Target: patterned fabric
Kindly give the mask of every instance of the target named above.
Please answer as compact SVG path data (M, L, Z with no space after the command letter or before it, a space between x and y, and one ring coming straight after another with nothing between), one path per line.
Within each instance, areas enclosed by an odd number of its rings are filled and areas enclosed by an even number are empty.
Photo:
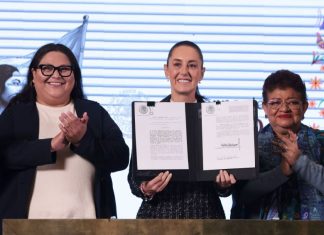
M287 182L279 187L274 191L264 197L263 204L261 209L260 218L265 219L276 219L276 215L280 219L293 220L297 219L306 220L324 220L324 197L322 193L314 187L303 180L301 176L294 173ZM282 158L273 146L272 142L275 138L274 133L270 125L267 125L259 134L258 138L260 163L260 171L263 172L271 170L280 164ZM321 163L321 147L312 129L304 125L303 124L298 134L298 145L303 154L307 156L311 160L317 163Z
M225 215L218 195L215 183L211 182L170 182L168 186L161 192L155 195L153 199L149 201L144 200L137 214L137 218L155 218L178 219L224 219Z

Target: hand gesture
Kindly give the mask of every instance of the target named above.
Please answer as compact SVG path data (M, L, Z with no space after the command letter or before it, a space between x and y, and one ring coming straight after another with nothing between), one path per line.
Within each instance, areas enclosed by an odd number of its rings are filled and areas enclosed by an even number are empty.
M55 136L51 141L51 151L53 152L58 151L63 149L69 144L66 138L65 137L63 132L61 132Z
M173 174L168 171L165 172L162 172L157 175L156 177L149 181L146 181L142 182L140 187L142 192L145 196L152 197L157 193L160 192L166 187L170 180Z
M87 129L87 125L89 118L86 112L84 113L83 114L82 118L79 118L76 116L71 112L66 112L68 113L62 113L59 119L61 122L59 125L59 127L64 134L65 138L70 142L73 144L78 144L85 134Z
M229 173L225 170L220 170L218 175L216 177L216 183L222 188L227 188L236 183L236 179L235 178L232 174L227 174Z
M289 164L285 158L284 157L281 161L280 165L282 173L286 176L288 176L292 174L293 172L293 171L290 164Z
M301 152L299 149L297 141L297 135L293 132L290 129L288 132L288 135L278 135L278 138L281 140L280 147L282 150L281 154L289 164L290 166L294 165L297 160L301 154Z

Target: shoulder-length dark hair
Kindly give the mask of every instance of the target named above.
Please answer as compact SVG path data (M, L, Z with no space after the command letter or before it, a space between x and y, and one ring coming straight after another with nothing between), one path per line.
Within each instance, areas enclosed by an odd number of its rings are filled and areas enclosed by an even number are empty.
M8 107L15 104L22 103L32 102L36 102L36 96L37 96L35 88L33 85L33 75L32 70L38 66L42 58L48 53L54 51L63 53L67 56L71 64L73 71L75 80L75 84L71 92L70 97L72 100L85 98L84 93L82 87L82 81L81 70L77 60L75 56L71 50L67 47L65 45L59 44L50 43L40 47L34 55L29 66L26 83L20 92L11 99L8 105Z
M178 47L183 46L187 46L192 48L195 49L198 54L201 61L202 67L203 68L204 61L203 56L203 54L199 46L193 42L186 40L184 41L180 41L173 45L169 51L167 59L167 65L169 65L169 60L171 57L174 50ZM195 95L197 100L200 101L206 100L206 97L205 97L200 94L198 86L196 88Z

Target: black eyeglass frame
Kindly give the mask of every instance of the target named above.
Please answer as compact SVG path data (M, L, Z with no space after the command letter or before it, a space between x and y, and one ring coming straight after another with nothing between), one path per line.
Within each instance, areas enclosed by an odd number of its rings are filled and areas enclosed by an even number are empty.
M37 66L33 68L36 69L40 69L40 70L42 74L43 75L48 77L52 76L55 72L57 70L60 76L66 78L66 77L70 77L73 71L73 66L71 65L62 65L57 67L50 64L40 64ZM50 74L48 74L44 73L44 67L51 67L49 68L53 69L52 73ZM62 74L62 71L67 68L69 68L69 72L71 72L67 75Z

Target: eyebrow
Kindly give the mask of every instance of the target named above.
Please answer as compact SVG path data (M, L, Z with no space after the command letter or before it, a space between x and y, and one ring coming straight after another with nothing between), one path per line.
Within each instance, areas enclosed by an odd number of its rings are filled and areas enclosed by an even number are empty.
M269 100L283 100L296 99L300 99L296 97L289 97L285 99L279 98L269 98Z
M39 65L49 65L55 67L68 66L73 66L70 64L63 64L56 66L52 64L48 63L39 63Z
M174 59L171 60L173 61L184 61L181 59L174 58ZM198 61L196 60L189 60L188 63L194 62L198 63Z

